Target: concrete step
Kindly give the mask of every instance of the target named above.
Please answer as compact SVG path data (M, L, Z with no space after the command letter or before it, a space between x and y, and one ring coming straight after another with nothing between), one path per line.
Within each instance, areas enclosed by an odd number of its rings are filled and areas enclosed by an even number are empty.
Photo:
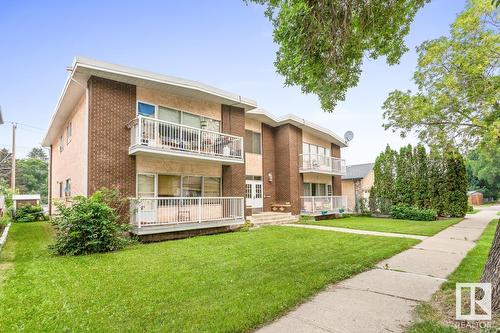
M254 215L249 218L250 222L255 225L272 224L283 224L296 222L299 218L296 216L294 216L289 213L276 213L273 212L269 213L262 213Z

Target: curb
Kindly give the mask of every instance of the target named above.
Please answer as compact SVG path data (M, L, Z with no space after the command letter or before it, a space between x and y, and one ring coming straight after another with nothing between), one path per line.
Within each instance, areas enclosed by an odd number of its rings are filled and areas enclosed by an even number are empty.
M0 238L0 249L1 251L2 247L6 241L7 237L11 224L12 223L8 223L3 232Z

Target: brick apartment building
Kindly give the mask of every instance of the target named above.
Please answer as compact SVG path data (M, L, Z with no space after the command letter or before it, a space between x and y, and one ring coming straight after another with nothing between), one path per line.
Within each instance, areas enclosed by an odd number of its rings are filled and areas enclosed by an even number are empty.
M139 235L166 235L173 232L215 231L241 224L247 217L272 212L291 215L329 213L336 212L347 204L342 194L341 175L345 174L345 163L341 158L341 148L348 146L345 140L329 130L293 115L288 115L278 118L257 107L257 103L250 99L200 83L85 58L76 57L42 144L50 149L49 192L49 208L54 211L53 203L77 195L89 195L101 187L117 188L131 199L133 232Z

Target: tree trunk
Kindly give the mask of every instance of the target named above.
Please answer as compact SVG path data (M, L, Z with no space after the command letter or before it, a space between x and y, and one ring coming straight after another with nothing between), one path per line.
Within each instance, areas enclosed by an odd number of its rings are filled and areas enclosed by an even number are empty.
M492 309L496 311L500 311L500 222L497 226L493 242L486 265L480 282L487 283L492 283Z

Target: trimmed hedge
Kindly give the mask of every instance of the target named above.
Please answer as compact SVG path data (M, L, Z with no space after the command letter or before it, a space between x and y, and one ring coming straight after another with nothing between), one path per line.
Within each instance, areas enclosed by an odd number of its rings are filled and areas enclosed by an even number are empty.
M433 221L437 219L437 214L436 210L432 209L421 209L417 207L401 204L392 206L391 213L392 218L397 219L401 219L423 221Z

